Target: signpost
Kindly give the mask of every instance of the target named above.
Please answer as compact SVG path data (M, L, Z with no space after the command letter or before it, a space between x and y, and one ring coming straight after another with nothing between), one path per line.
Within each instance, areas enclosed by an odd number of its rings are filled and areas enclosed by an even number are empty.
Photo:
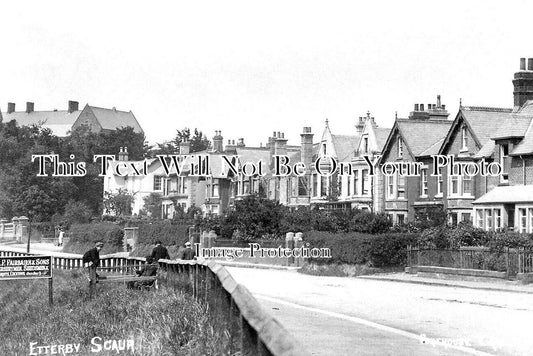
M49 302L51 306L53 303L53 277L52 272L53 260L53 256L46 256L32 255L30 256L20 256L0 257L0 280L32 279L48 279L49 291Z

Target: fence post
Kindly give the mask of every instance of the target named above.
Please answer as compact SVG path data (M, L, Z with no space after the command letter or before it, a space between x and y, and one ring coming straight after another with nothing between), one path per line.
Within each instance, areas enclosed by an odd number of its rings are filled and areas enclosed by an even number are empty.
M302 248L304 244L303 239L303 233L301 232L299 232L295 234L294 241L294 248L297 249ZM303 264L303 258L300 253L300 256L294 258L295 260L296 267L301 267Z
M292 232L288 232L287 234L286 232L285 242L286 248L292 250L294 249L294 233ZM293 258L292 256L287 258L287 265L289 266L293 264L294 264L294 256Z
M0 219L0 240L2 240L4 239L5 229L5 225L7 222L7 220L5 219Z

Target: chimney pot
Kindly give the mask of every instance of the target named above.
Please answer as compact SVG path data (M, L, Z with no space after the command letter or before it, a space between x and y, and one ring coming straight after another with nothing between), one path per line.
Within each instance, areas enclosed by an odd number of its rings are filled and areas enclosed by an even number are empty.
M520 58L520 70L526 70L526 58Z
M8 114L11 113L15 112L15 103L13 103L9 102L8 104L8 108L7 112Z
M26 102L26 113L30 113L34 111L34 103L32 102Z
M533 70L533 58L528 58L528 66L527 70Z
M78 111L79 107L79 102L75 101L68 101L68 113L73 113L74 111Z
M274 130L273 134L273 138L276 138L276 133Z
M441 109L445 110L446 106L444 104L440 106L443 108Z

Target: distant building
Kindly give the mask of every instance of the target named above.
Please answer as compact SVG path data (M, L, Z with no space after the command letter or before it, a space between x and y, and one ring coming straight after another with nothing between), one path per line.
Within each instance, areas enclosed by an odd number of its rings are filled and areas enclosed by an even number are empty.
M79 110L79 102L69 100L67 110L34 111L34 102L26 102L26 111L15 111L15 103L8 103L6 112L0 113L0 117L5 122L15 120L19 126L40 125L51 130L53 134L59 137L66 137L72 130L82 126L86 126L93 132L109 132L124 127L132 127L135 132L142 133L143 131L134 115L131 111L127 112L114 109L107 109L86 105L83 110Z
M59 137L66 137L78 118L81 111L78 108L78 102L74 101L69 101L67 110L34 111L34 102L26 102L26 111L16 111L15 103L8 103L7 107L7 111L0 114L3 118L4 123L15 120L19 126L41 125L42 127L50 129L53 134Z

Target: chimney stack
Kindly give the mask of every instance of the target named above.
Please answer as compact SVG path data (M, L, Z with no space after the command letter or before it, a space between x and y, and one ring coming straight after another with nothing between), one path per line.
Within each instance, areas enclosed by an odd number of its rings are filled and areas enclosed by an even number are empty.
M301 136L301 159L304 164L308 167L312 164L313 150L313 134L311 131L311 127L303 127L303 133L299 136Z
M526 58L520 58L520 70L514 74L513 84L514 88L513 94L514 102L514 110L516 111L523 106L525 102L529 100L533 100L533 58L527 58L527 70L526 67Z
M79 105L80 104L76 101L68 101L68 113L72 113L76 111L78 111Z
M28 114L34 111L34 103L32 102L26 102L26 113L28 113Z
M186 139L183 140L185 141L180 142L179 147L179 154L182 155L188 155L190 152L190 141L189 141Z
M287 150L286 145L288 140L284 138L284 133L280 132L277 132L277 138L274 142L274 155L285 155L287 154Z
M223 152L223 138L220 131L216 130L218 131L215 131L215 135L213 138L213 151L216 152Z
M8 104L7 113L9 114L15 112L15 103L13 103L9 102Z
M245 147L244 140L244 138L239 138L238 141L237 146L240 147Z

